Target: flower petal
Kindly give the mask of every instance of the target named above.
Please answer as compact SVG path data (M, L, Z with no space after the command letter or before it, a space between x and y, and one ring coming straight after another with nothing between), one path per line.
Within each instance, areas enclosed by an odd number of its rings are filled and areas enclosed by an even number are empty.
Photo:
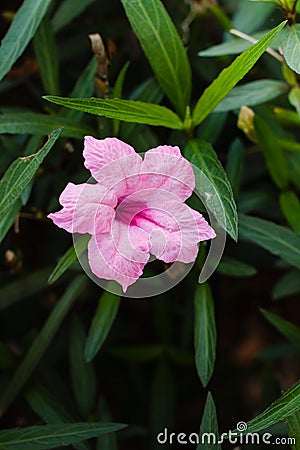
M116 220L112 224L111 233L95 235L91 239L88 245L88 256L90 268L94 274L100 278L108 280L116 280L122 287L125 293L127 288L137 280L143 274L143 269L149 258L149 247L146 235L143 231L134 227L129 227Z
M76 185L72 183L68 184L60 196L59 201L63 209L55 213L49 214L48 217L58 226L71 233L87 233L91 234L100 233L107 233L110 229L112 221L115 215L114 207L117 205L117 198L113 193L108 192L106 188L98 184L82 184Z
M145 155L141 168L141 176L144 186L149 187L163 189L177 195L178 198L183 201L190 197L195 187L195 179L192 166L189 161L183 158L178 147L166 146L160 146L149 150L145 154Z
M107 138L99 140L87 135L84 142L84 149L83 153L85 160L85 167L90 170L93 177L101 184L113 190L118 195L124 195L134 191L139 179L139 173L142 160L141 156L137 154L133 148L127 144L116 138Z
M201 214L195 211L185 204L178 201L171 200L160 206L153 206L144 210L137 215L134 220L134 224L148 233L151 246L150 252L155 255L158 259L168 263L176 261L187 263L194 262L198 252L198 247L197 243L204 240L215 238L215 233Z

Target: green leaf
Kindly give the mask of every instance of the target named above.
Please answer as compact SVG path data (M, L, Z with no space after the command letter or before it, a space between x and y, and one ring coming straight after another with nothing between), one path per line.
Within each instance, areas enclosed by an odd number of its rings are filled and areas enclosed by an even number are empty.
M299 381L287 391L273 403L263 412L247 423L247 429L244 433L251 433L266 429L272 425L277 423L291 416L300 409L300 383ZM236 433L238 430L235 430Z
M300 154L290 154L286 156L288 161L289 174L292 181L297 188L300 188Z
M57 140L61 133L61 129L58 129L53 132L45 145L36 153L30 156L22 158L19 158L12 163L5 173L0 182L0 221L3 219L4 215L15 202L31 181L39 167Z
M299 117L300 117L300 89L298 86L294 86L291 90L288 97L290 104L295 107L296 110Z
M155 436L165 427L169 429L173 429L174 423L175 397L175 391L172 373L169 366L166 361L162 360L159 363L154 372L151 396L150 411L150 421L151 433Z
M270 15L274 10L275 6L270 4L266 4L254 3L246 0L242 0L238 5L235 11L232 22L234 27L239 29L246 33L251 34L255 31L263 26Z
M109 348L109 353L114 356L118 358L126 361L143 362L147 362L155 360L159 358L163 355L165 350L162 345L150 345L148 346L129 346L125 347L125 346L113 348Z
M49 267L34 271L30 274L21 276L20 278L1 287L0 290L0 311L3 310L19 301L32 296L36 293L41 291L47 287L47 278L49 274Z
M226 40L222 43L208 48L199 52L198 55L202 57L214 57L230 55L238 55L254 44L246 40L235 36ZM269 30L264 31L251 34L251 37L257 40L261 39ZM274 38L274 40L270 46L271 47L276 47L273 42L276 42L277 38Z
M59 70L58 57L56 43L51 23L47 16L42 21L33 40L35 52L39 66L39 70L44 88L47 94L55 95L59 95Z
M117 443L116 435L115 433L111 433L99 437L97 440L97 450L118 450ZM98 408L98 415L100 420L103 421L109 421L112 419L110 410L103 396L101 396L99 401Z
M97 63L96 58L93 57L90 62L82 73L75 85L69 97L81 97L86 98L90 97L93 93L94 87L94 79L96 71ZM65 117L74 121L79 122L83 114L83 112L62 108L59 112L59 117Z
M85 351L85 356L87 361L91 361L98 352L103 344L111 328L119 308L120 302L120 297L111 293L107 291L102 294L99 302L98 307L92 321L90 328L88 337L86 342Z
M258 142L262 151L269 171L275 183L281 188L285 188L287 185L289 177L288 172L288 168L284 153L281 148L274 136L273 130L269 126L263 119L256 114L254 118L256 137L257 135Z
M15 62L23 52L34 35L43 17L46 13L51 0L25 0L15 15L10 27L3 40L0 49L0 82L9 71Z
M208 284L205 283L197 286L194 302L194 334L195 356L195 361L198 374L204 387L207 385L213 373L216 353L216 331L214 313L214 307L212 295Z
M299 270L292 270L287 273L281 278L279 280L274 287L272 291L272 299L277 300L284 297L295 294L299 292L300 292L300 274Z
M217 443L219 437L219 433L217 415L215 404L212 395L210 391L208 393L205 405L199 433L200 438L200 442L196 450L221 450L221 445ZM208 437L211 433L212 438L213 435L212 443L208 442Z
M129 62L127 62L122 68L117 78L113 91L113 97L116 98L122 98L123 87L124 81L127 71L129 67ZM114 135L118 135L120 126L120 122L116 119L114 122Z
M76 242L76 252L73 246L68 249L66 253L62 256L57 264L51 273L48 279L48 284L52 284L58 280L66 271L77 259L77 253L80 254L87 248L87 245L91 235L82 235Z
M289 191L281 193L280 198L280 205L281 209L290 225L295 231L300 232L300 203L298 197L293 191Z
M59 6L53 18L53 27L55 32L59 31L62 28L68 24L74 19L78 16L91 4L96 0L65 0L60 2Z
M300 438L300 411L297 411L292 415L288 417L286 421L288 432L289 437L293 439L295 443L291 443L291 446L292 450L298 450L299 446Z
M254 65L270 44L278 32L282 29L286 22L283 22L267 34L259 41L255 44L251 46L244 52L234 60L234 61L229 67L224 69L219 75L204 92L198 101L195 107L192 118L194 126L199 125L215 108L231 90L247 73Z
M32 410L43 419L46 423L50 424L69 423L75 422L72 418L66 411L61 403L44 387L37 383L36 382L25 391L25 397ZM85 443L81 442L76 442L78 443L73 443L73 447L77 450L89 450L89 447Z
M140 41L147 58L163 90L166 94L171 102L175 107L182 119L185 117L186 108L189 103L191 88L191 71L186 52L176 30L174 25L160 0L121 0L129 20L133 29Z
M240 238L257 244L275 255L280 256L283 260L296 267L300 268L300 236L288 228L275 224L269 221L248 216L240 215L239 222L239 226Z
M203 172L206 177L201 176L201 174L195 169L196 187L203 198L206 206L211 210L218 222L230 235L233 239L237 240L238 231L237 227L238 221L236 207L231 187L226 174L212 146L208 143L199 139L189 141L184 153L188 160Z
M226 172L233 191L234 195L238 194L244 171L245 159L245 152L243 144L240 139L236 139L232 144L229 151L228 156L226 167Z
M127 62L122 68L119 74L114 87L113 92L113 97L116 98L122 98L122 94L124 81L126 75L129 67L129 62Z
M96 379L94 369L92 363L86 363L84 356L85 335L83 326L80 320L76 317L74 317L71 328L70 345L70 357L71 377L75 396L80 412L83 417L87 418L92 411L94 405L96 390Z
M287 109L276 107L273 111L275 115L275 117L280 123L285 125L288 126L294 126L299 127L300 125L300 119L298 114L294 111L289 110Z
M79 423L52 425L34 426L30 427L4 430L0 431L0 447L4 450L43 450L56 448L79 442L83 440L98 436L102 434L114 432L125 428L125 425L112 423Z
M261 210L266 206L269 201L273 199L273 192L269 190L264 190L264 191L257 189L253 189L248 191L240 193L238 200L238 211L245 214L257 210Z
M169 109L159 105L137 101L117 99L105 99L93 98L85 99L75 98L77 99L49 96L45 96L44 98L49 101L75 110L82 111L92 114L108 117L108 118L121 120L127 122L131 122L159 126L164 126L173 129L182 129L183 125L181 121L177 115Z
M287 26L281 31L280 35L283 52L284 57L288 66L297 73L300 74L300 62L298 57L300 50L300 24L296 24L291 26Z
M20 199L17 199L14 204L12 204L10 208L9 208L0 222L0 244L2 241L13 224L15 219L19 212L22 207L22 203ZM0 304L0 310L1 308L1 302Z
M21 390L32 373L50 344L63 320L76 299L81 293L85 287L86 278L83 276L79 276L71 283L58 303L52 311L47 320L44 326L32 344L25 357L14 374L0 401L0 416L6 410Z
M257 272L255 268L243 262L239 261L238 260L226 257L223 257L221 261L218 266L217 271L223 274L231 276L241 277L248 276L252 276L256 274Z
M218 105L213 112L223 112L241 108L243 106L252 106L264 103L277 97L288 91L288 87L286 83L276 80L259 80L247 83L240 86L233 88L227 96Z
M0 114L0 133L19 134L30 134L35 135L48 134L55 128L61 127L62 131L61 135L65 137L70 137L82 139L85 135L93 133L92 129L84 125L80 124L69 118L61 118L57 116L52 116L44 114L34 113L29 112L25 113L10 113Z
M266 319L281 333L292 343L299 348L300 348L300 328L286 320L275 314L267 311L263 309L260 309L260 310Z

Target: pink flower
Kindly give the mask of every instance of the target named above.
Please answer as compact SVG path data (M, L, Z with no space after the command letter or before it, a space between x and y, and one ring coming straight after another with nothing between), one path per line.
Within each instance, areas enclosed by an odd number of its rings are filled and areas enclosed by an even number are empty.
M97 184L68 184L60 196L59 201L63 208L59 211L48 216L58 226L71 233L87 233L91 235L88 247L88 259L91 270L99 278L118 281L124 291L140 277L151 253L159 259L167 263L178 261L189 263L194 261L198 252L198 242L214 238L216 234L200 213L187 206L184 201L191 196L195 186L195 179L191 164L183 158L178 147L161 146L147 151L143 159L132 147L116 138L108 138L99 140L87 135L84 146L85 167L90 171Z

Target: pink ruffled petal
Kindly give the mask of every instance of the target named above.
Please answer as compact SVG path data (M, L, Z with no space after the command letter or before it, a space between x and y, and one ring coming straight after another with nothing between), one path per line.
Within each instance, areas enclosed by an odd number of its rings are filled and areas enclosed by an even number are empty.
M88 246L88 257L90 267L93 273L100 278L108 280L116 280L122 287L124 292L142 275L143 269L149 258L149 246L144 231L133 227L129 227L116 220L113 223L111 233L97 235L92 237Z
M137 154L133 148L127 144L116 138L107 138L99 140L87 135L84 142L84 149L83 153L85 160L85 167L90 170L93 177L101 184L113 190L117 196L124 195L134 191L137 187L139 180L139 174L142 161L141 156Z
M215 238L215 233L201 214L193 210L185 204L174 200L163 203L163 206L159 206L148 208L138 214L134 220L134 224L148 233L151 246L150 252L155 255L158 259L168 263L176 261L187 263L194 262L198 252L198 247L197 243L204 240Z
M192 166L189 161L183 158L178 147L166 146L159 146L159 147L148 150L145 155L141 168L141 173L142 185L151 188L163 189L177 195L178 199L183 201L190 197L195 187L195 180Z
M62 228L71 233L87 233L91 234L100 233L105 233L109 232L113 220L115 216L115 212L114 208L117 203L117 198L112 192L108 192L106 188L98 184L84 184L76 185L72 183L68 184L60 196L59 201L63 209L55 213L47 215L58 227Z

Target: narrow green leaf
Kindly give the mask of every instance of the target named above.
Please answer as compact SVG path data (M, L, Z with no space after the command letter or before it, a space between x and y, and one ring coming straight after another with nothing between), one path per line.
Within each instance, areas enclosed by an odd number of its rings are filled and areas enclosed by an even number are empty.
M239 222L239 228L240 238L257 244L275 255L280 256L283 260L296 267L300 268L300 236L286 227L280 226L269 221L248 216L240 215Z
M55 32L59 31L62 28L68 24L74 19L80 15L87 7L96 0L65 0L60 2L59 6L53 18L53 27Z
M288 321L275 314L270 312L263 309L260 309L261 312L268 321L281 333L292 343L300 349L300 328Z
M65 118L43 114L29 112L25 113L12 113L0 114L0 133L19 134L31 134L35 135L48 134L55 128L62 127L62 136L82 139L85 135L93 133L92 129L76 122L70 118Z
M83 276L79 276L71 283L58 303L51 313L42 329L32 344L28 352L13 376L0 401L0 416L7 409L18 394L34 370L54 337L60 325L76 299L81 293L85 287L86 278Z
M19 158L13 162L5 173L0 182L0 220L2 220L5 213L15 202L27 186L28 186L40 165L55 143L60 135L62 129L57 129L52 133L47 142L38 152L30 156L22 158Z
M44 450L56 448L79 442L85 439L96 437L103 434L117 431L125 428L125 425L112 423L91 423L82 423L66 424L52 425L34 426L30 427L4 430L0 431L0 448L7 450Z
M58 280L66 271L77 259L77 253L81 254L87 247L88 242L91 236L88 235L82 235L76 242L76 252L74 246L70 247L64 255L60 259L48 278L48 284L52 284Z
M291 443L291 446L292 450L299 450L300 434L300 411L297 411L292 415L287 418L286 423L289 437L293 439L294 443Z
M234 195L238 194L241 182L243 177L245 161L245 152L243 144L240 139L236 139L232 144L229 151L227 161L226 168L226 172L233 191Z
M1 44L0 51L0 82L11 68L15 62L23 52L34 35L43 17L46 13L51 0L24 0L24 1L14 17L13 21Z
M43 386L37 383L36 382L25 391L25 397L28 403L34 412L42 418L45 422L49 424L70 423L75 422L72 418L66 411L61 403ZM77 450L89 450L89 447L83 442L76 442L78 443L73 443L73 447Z
M297 188L300 188L300 154L288 154L287 157L289 172L290 177L292 181Z
M107 291L102 294L99 302L98 307L92 321L90 328L88 337L86 342L85 351L85 356L87 361L91 361L98 352L103 344L111 328L119 308L120 302L120 297L111 293Z
M137 101L117 99L107 99L91 98L87 99L77 98L76 99L50 96L44 96L45 99L56 104L80 111L83 111L92 114L108 117L108 118L121 120L127 122L132 122L157 126L164 126L173 129L182 129L183 125L181 121L177 115L169 109L159 105Z
M56 43L51 23L47 16L45 16L36 32L33 40L35 52L39 66L39 70L43 84L46 93L52 95L59 95L59 70L58 57Z
M97 450L118 450L117 443L116 435L115 433L111 433L99 437L97 440ZM109 409L108 405L103 396L101 396L99 402L98 407L98 411L99 419L102 421L111 421L112 419L111 413Z
M71 376L74 394L81 414L83 417L87 418L92 411L95 402L96 380L94 369L92 363L86 363L84 356L85 335L82 323L76 316L72 321L70 341L70 358Z
M297 73L300 74L300 64L298 55L300 51L300 24L296 24L291 26L287 26L281 31L280 35L283 52L284 57L288 66Z
M299 117L300 117L300 89L297 84L297 86L294 86L291 90L288 97L290 103L296 110Z
M0 244L2 241L13 224L16 217L22 207L22 203L20 199L17 199L14 204L12 204L3 217L0 222ZM0 309L1 307L1 302L0 304Z
M276 80L259 80L247 83L240 86L233 88L230 92L218 105L213 112L223 112L241 108L243 106L252 106L262 104L288 92L288 87L286 83Z
M159 83L171 102L183 120L189 101L191 89L191 71L188 59L185 50L176 30L174 25L160 0L121 0L132 27L140 41L147 58L150 63Z
M275 5L258 3L254 3L246 0L242 0L238 5L234 13L233 20L232 18L233 27L240 29L246 33L251 34L255 31L259 29L263 26L270 15L275 9Z
M125 77L127 73L129 66L129 62L127 62L122 68L117 78L113 91L113 97L116 98L122 98L123 86Z
M212 295L208 284L205 283L197 286L194 302L194 334L195 356L195 361L198 374L204 387L207 385L213 373L216 353L216 331L214 313L214 307Z
M118 358L126 361L143 362L150 362L158 359L163 355L165 350L163 345L150 345L148 346L132 346L124 347L126 346L111 348L109 349L109 353L114 356Z
M288 168L286 159L284 154L278 143L278 141L274 138L274 134L272 130L268 125L261 117L256 114L254 118L255 130L256 134L260 147L262 151L269 171L275 183L281 188L286 188L288 181Z
M294 126L299 127L300 125L300 119L298 114L294 111L289 110L287 109L276 107L273 111L276 119L282 124L288 126Z
M5 285L0 288L0 311L3 310L19 301L27 298L32 296L36 293L41 291L47 287L47 278L49 274L50 269L48 267L33 272L27 275L23 275L18 279L10 283Z
M263 412L247 423L247 429L244 433L252 433L260 431L265 429L291 416L295 413L300 409L300 383L299 381L287 391L273 403ZM236 433L241 431L235 430Z
M221 450L221 445L217 443L219 436L218 422L216 409L214 401L211 392L208 393L205 405L199 433L200 438L200 442L196 450Z
M295 231L300 232L300 203L297 195L291 191L281 193L280 198L280 205L281 209L290 225Z
M123 87L124 81L127 71L129 67L129 62L127 62L122 68L117 78L113 91L113 98L122 98ZM114 122L114 135L118 136L120 126L120 122L116 119Z
M256 274L257 272L255 268L243 262L239 261L238 260L226 257L223 257L221 261L218 266L217 271L224 274L231 276L241 277L248 276L252 276Z
M153 436L156 436L160 431L166 427L168 429L172 429L174 425L175 395L174 383L172 373L169 366L165 360L159 362L154 372L151 396L150 409L150 422L151 432ZM158 448L161 446L157 444L153 448Z
M232 37L227 39L223 42L221 44L215 45L199 52L198 55L202 57L215 57L229 55L237 55L243 52L253 44L247 40L237 37ZM252 38L259 40L271 30L265 30L265 31L253 33L251 35ZM274 41L270 45L270 47L276 47L274 44L278 38L274 38ZM239 23L238 25L239 29L240 27Z
M300 293L300 274L299 270L292 270L287 273L281 278L279 280L274 287L272 291L272 297L274 300L278 300L281 298L298 293L299 291Z
M221 226L229 233L232 238L236 240L238 232L237 225L238 221L236 207L231 187L226 174L214 150L210 144L199 139L189 141L185 149L184 153L188 160L203 172L206 177L202 177L199 172L195 169L196 186L203 197L206 206L210 209Z
M231 90L247 73L254 65L270 44L276 35L284 26L286 22L283 22L268 33L259 41L255 44L251 46L244 52L234 60L234 61L229 67L224 69L219 75L204 92L196 104L192 117L194 126L199 125L215 108Z
M77 81L69 97L80 97L87 98L92 96L94 89L94 79L96 71L97 63L96 59L97 58L93 57ZM63 117L79 122L81 118L84 113L82 112L69 109L62 108L59 112L59 117Z
M238 211L245 214L256 210L260 210L264 208L269 201L273 199L273 192L269 190L264 190L264 191L256 189L251 189L251 190L243 192L239 194L238 203Z

